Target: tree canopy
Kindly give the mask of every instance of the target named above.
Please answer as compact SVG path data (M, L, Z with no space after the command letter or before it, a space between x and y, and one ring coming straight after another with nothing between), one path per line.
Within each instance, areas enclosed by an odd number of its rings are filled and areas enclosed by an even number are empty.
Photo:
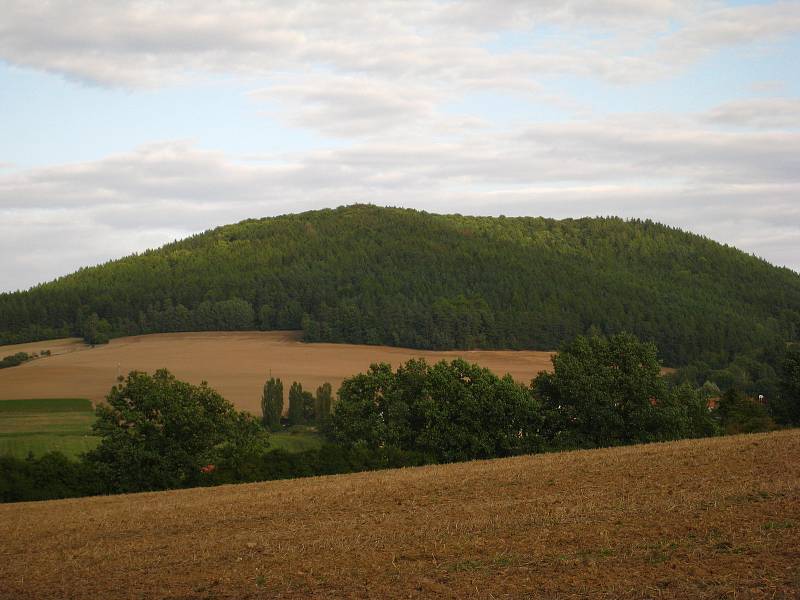
M119 492L153 490L188 486L200 480L201 469L210 465L225 464L233 468L250 455L263 453L268 445L267 434L253 416L236 410L231 404L205 383L197 386L178 380L165 368L152 374L132 372L109 392L105 404L97 405L94 432L102 438L98 447L87 454L87 461L98 471L110 490Z
M330 433L332 440L347 447L383 448L388 447L425 454L440 462L496 457L537 450L539 446L537 431L540 421L538 407L526 388L508 376L500 378L488 370L460 359L450 362L442 361L431 366L421 359L412 359L393 372L388 363L373 364L366 373L359 374L343 381L331 420Z
M541 372L532 384L534 393L542 402L545 416L545 437L550 445L564 448L608 446L714 434L716 428L709 416L705 400L688 387L669 390L663 378L655 344L641 342L632 334L623 333L607 338L600 336L580 336L565 346L553 358L553 373Z

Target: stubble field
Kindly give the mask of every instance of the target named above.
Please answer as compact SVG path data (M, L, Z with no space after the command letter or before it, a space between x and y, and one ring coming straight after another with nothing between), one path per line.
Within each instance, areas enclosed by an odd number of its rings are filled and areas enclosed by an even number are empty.
M782 432L558 454L214 488L0 506L0 597L21 599L96 598L798 598L800 582L800 429Z
M178 377L196 384L204 380L239 408L259 414L262 388L270 373L283 380L286 394L292 381L298 381L313 392L322 382L331 382L335 391L344 378L365 370L374 362L390 362L394 368L411 358L421 356L430 362L462 356L470 362L476 362L501 375L507 373L527 384L539 371L549 369L551 353L531 351L466 351L436 352L377 346L337 344L304 344L296 332L203 332L195 333L157 334L114 339L107 345L89 348L76 339L41 342L16 346L0 346L0 356L22 351L31 352L52 349L54 356L38 359L17 367L0 370L0 399L81 397L100 402L115 383L117 374L137 370L153 371L166 366Z

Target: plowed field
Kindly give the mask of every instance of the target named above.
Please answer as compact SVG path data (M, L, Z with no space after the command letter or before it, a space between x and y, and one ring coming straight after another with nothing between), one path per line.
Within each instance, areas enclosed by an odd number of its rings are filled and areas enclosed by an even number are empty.
M0 506L0 597L20 599L83 598L511 598L798 598L800 589L800 429L782 432L347 475L202 489Z

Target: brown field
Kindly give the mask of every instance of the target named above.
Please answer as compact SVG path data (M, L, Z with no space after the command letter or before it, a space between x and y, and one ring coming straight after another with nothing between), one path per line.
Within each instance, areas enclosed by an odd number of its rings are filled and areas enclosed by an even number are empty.
M798 598L800 590L800 429L782 432L367 473L201 489L0 506L0 597L21 599L82 598L424 598Z
M292 381L298 381L312 391L323 382L330 382L336 391L343 378L364 371L371 363L385 361L395 367L411 358L421 356L431 361L460 356L471 362L476 362L499 374L508 373L526 384L540 371L550 368L550 353L530 351L468 351L436 352L377 346L334 344L307 344L300 342L297 332L203 332L199 333L157 334L115 339L107 345L91 348L74 339L0 347L0 357L18 351L51 349L60 355L36 360L17 367L0 370L0 399L81 397L100 402L115 382L118 372L125 374L132 370L152 371L164 367L169 368L177 377L195 383L205 380L239 408L260 413L260 397L264 383L270 373L283 380L286 395Z
M62 354L79 350L83 350L88 348L81 338L65 338L63 339L51 340L12 345L0 346L0 358L20 352L25 352L29 354L35 353L39 353L43 350L50 350L53 355Z

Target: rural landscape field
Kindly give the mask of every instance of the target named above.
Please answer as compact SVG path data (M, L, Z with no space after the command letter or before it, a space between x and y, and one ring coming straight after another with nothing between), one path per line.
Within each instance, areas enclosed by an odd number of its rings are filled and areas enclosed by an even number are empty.
M38 359L14 368L0 370L0 400L28 398L87 398L94 402L102 401L119 376L133 370L153 371L159 368L168 368L181 378L196 384L204 380L240 409L260 414L260 401L265 381L271 376L279 377L288 384L295 380L311 390L328 381L336 390L344 378L365 370L374 362L388 362L395 367L411 358L422 357L432 362L459 357L475 362L500 374L509 373L522 383L527 383L540 371L551 368L551 352L531 351L457 351L443 352L365 345L302 343L297 332L283 331L257 332L205 332L160 334L113 339L108 345L90 347L80 339L51 340L17 346L0 346L0 356L20 351L38 352L44 349L53 349L53 356Z
M94 406L88 399L64 398L50 398L48 399L26 399L8 400L0 402L0 455L8 455L24 458L29 454L38 455L53 451L62 452L69 456L76 456L94 447L99 440L92 435L92 425L95 420Z
M800 432L794 431L547 455L218 488L0 506L0 597L37 600L56 598L602 598L613 599L638 598L796 598L800 590Z
M363 2L2 0L0 11L0 531L0 600L428 599L545 600L800 600L800 2L788 0L549 1L433 0Z

